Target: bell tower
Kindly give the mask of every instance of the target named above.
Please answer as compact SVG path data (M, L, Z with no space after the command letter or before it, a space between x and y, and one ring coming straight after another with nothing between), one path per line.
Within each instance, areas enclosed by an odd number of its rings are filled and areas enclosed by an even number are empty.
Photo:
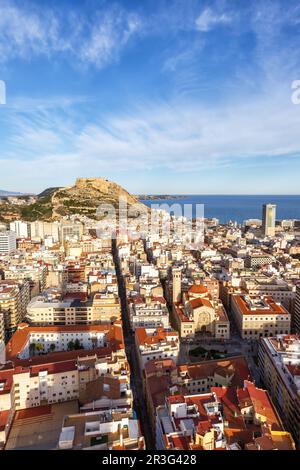
M172 288L173 286L172 292L173 290L172 298L173 302L179 302L181 299L181 271L182 270L174 268L172 272Z

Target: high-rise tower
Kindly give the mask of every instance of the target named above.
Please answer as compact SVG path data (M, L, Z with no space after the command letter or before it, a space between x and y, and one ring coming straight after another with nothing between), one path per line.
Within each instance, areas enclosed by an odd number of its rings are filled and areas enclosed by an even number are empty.
M262 229L264 236L271 236L271 237L275 235L275 230L276 210L276 205L270 204L264 204L263 206L262 221Z

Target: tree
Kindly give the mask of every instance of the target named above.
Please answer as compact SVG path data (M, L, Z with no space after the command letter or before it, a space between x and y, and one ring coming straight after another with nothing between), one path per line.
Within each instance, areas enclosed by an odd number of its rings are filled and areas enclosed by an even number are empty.
M43 350L44 348L43 344L39 343L36 343L35 346L37 351L39 351L39 352Z
M36 344L34 343L30 343L29 348L29 355L31 356L35 355L36 348Z
M75 345L72 339L68 344L68 350L71 351L75 349Z
M74 349L76 350L83 349L83 347L80 343L79 339L76 339L74 343Z
M51 352L54 352L56 347L54 343L51 343L49 348Z

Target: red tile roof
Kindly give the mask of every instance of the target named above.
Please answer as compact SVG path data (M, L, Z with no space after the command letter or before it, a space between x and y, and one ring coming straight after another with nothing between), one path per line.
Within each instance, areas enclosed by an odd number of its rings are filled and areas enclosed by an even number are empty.
M124 349L124 341L121 321L117 321L112 325L77 325L55 326L35 327L22 323L12 337L6 347L6 356L7 360L12 360L16 363L24 362L17 357L22 351L26 344L31 333L54 333L77 332L84 332L93 331L106 333L107 340L109 347L113 350ZM66 351L64 352L60 352L48 354L46 361L50 356L56 361L59 353L61 357L67 357L70 352ZM40 357L46 357L44 356L37 356L32 359L33 361ZM79 351L71 351L71 353L75 353L75 358ZM84 351L83 355L88 352Z

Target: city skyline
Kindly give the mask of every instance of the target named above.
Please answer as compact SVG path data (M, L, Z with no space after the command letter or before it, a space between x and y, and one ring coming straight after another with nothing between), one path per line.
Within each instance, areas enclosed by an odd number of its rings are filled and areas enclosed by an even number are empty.
M37 193L48 187L69 185L78 176L101 176L117 182L134 194L287 194L299 194L298 184L300 140L299 135L300 107L292 103L292 83L299 78L299 33L300 9L297 1L256 2L245 6L238 2L179 1L154 3L147 1L91 2L50 1L41 9L37 1L0 0L0 79L6 83L6 105L0 105L1 172L0 189Z

